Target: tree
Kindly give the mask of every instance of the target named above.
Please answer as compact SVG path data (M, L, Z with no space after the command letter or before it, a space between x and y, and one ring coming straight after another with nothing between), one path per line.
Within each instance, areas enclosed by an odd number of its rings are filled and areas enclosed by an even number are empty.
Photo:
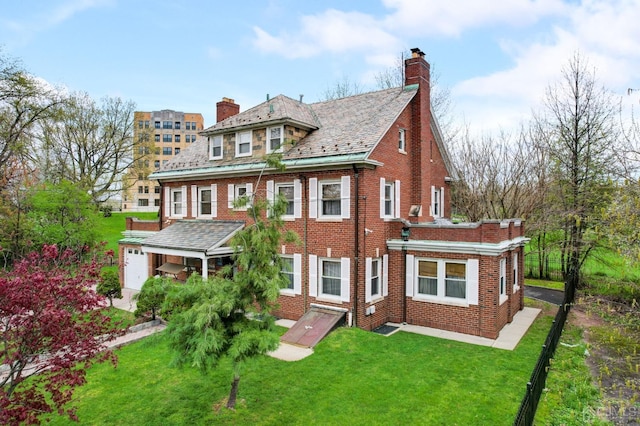
M60 249L70 249L78 254L82 254L97 243L98 236L96 230L96 225L99 215L96 207L87 193L77 186L68 181L63 180L56 184L44 183L30 188L26 201L26 219L29 229L24 235L37 247L54 244Z
M587 63L579 54L575 54L563 70L561 82L548 86L545 99L545 110L535 117L533 132L548 154L550 183L546 215L556 219L556 227L562 230L563 235L560 242L562 269L565 281L575 288L580 285L580 271L583 264L601 239L598 230L602 224L602 212L610 202L613 181L620 175L619 163L616 159L619 131L617 124L618 107L611 94L597 85L595 71L589 70Z
M104 299L90 289L98 279L100 266L96 258L89 263L78 264L69 251L60 253L56 246L44 246L41 252L32 252L22 260L15 263L13 270L4 272L0 276L0 360L0 423L14 425L25 423L38 423L42 415L56 411L76 420L75 410L66 405L71 401L75 387L84 384L87 368L96 362L110 361L115 365L116 357L104 344L124 332L113 325L100 309Z
M108 298L110 303L110 306L113 307L113 298L123 299L122 292L118 274L116 271L110 269L102 272L99 282L96 289L97 293Z
M134 113L135 103L117 98L104 98L99 105L85 93L73 93L62 106L61 118L49 120L42 126L41 147L34 156L34 160L46 180L54 182L68 180L90 194L92 200L97 204L104 202L113 194L122 190L119 186L126 171L140 159L144 159L150 150L138 150L138 145L133 138ZM153 146L153 141L149 140L144 142Z
M205 371L217 364L224 355L230 357L233 365L233 378L227 408L235 408L241 369L243 361L276 349L279 343L279 336L274 326L274 319L269 313L273 308L281 289L288 281L282 271L286 269L279 254L282 242L292 242L297 239L294 233L284 231L284 223L281 218L286 208L286 202L281 198L271 205L262 200L254 199L247 211L255 222L235 234L230 243L234 250L235 274L229 266L220 275L216 275L205 281L195 274L186 285L169 294L166 304L172 311L167 330L171 346L176 354L174 360L177 365L191 364Z
M170 289L173 284L173 279L166 277L149 277L143 284L140 292L134 295L133 299L137 302L134 314L137 317L141 317L147 315L150 311L152 315L152 320L155 320L157 311L161 308Z

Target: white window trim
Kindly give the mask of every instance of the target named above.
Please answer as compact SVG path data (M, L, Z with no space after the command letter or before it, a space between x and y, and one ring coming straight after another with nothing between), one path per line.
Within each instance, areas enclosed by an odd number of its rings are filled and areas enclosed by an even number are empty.
M324 300L328 302L338 303L350 301L350 258L325 258L314 255L309 255L309 296L321 301ZM329 295L321 293L322 285L321 280L322 262L325 261L339 261L341 264L341 292L340 296L333 295Z
M216 135L209 137L210 142L209 153L210 160L213 160L222 159L224 154L223 149L223 135ZM216 140L219 140L220 148L220 155L218 156L214 156L213 151L214 153L214 145L216 142Z
M384 266L383 268L384 260L382 257L375 258L367 257L365 263L365 303L376 302L384 298L385 294L384 289ZM372 280L374 276L374 272L376 273L378 280L378 293L374 294L372 292ZM374 260L378 262L377 271L374 271L373 264Z
M284 126L282 125L280 126L275 126L269 127L267 128L266 137L266 151L267 153L278 152L282 152L283 150L284 136ZM271 150L271 142L270 131L274 128L280 128L280 141L279 148L275 150Z
M294 193L293 196L293 215L284 215L281 217L285 220L293 220L302 217L302 193L301 183L300 179L296 179L291 182L282 182L276 183L270 180L266 182L267 190L267 200L270 204L274 202L276 194L279 193L278 189L282 186L293 186Z
M192 217L201 218L208 218L217 217L217 184L212 184L209 186L200 186L192 185ZM201 202L202 196L201 194L203 190L211 190L211 214L202 214L200 208L201 210Z
M498 283L499 291L499 304L502 305L507 299L508 301L508 296L506 291L507 287L506 266L506 258L500 258L499 269L499 279Z
M437 188L436 186L432 186L431 189L431 207L430 205L431 215L435 218L440 218L444 217L444 187ZM438 212L435 211L436 201L438 206Z
M391 183L386 181L385 178L380 178L380 218L385 219L391 219L400 217L400 181L396 180ZM385 203L386 190L386 185L390 185L392 189L392 199L391 210L392 210L390 215L386 214Z
M399 144L398 151L402 153L406 153L406 130L404 129L399 129L398 135L399 139L398 138Z
M251 156L252 154L252 140L253 132L250 130L242 132L237 132L236 134L235 147L235 156L238 157L244 157ZM249 148L248 153L240 153L240 148L242 137L242 135L246 135L248 134L249 136Z
M282 255L283 258L293 258L293 271L291 271L293 278L293 289L288 288L284 288L280 289L280 293L286 295L301 295L302 281L301 277L302 271L302 255L296 253L292 255Z
M248 183L244 184L228 184L227 194L228 198L228 208L238 211L246 211L251 205L251 198L253 194L253 187L252 183ZM246 190L245 194L249 199L248 203L242 207L235 207L234 204L237 197L238 188L245 186Z
M186 185L181 187L165 187L165 210L167 218L172 218L176 219L185 217L187 214L186 210L187 208L187 189ZM174 201L173 194L176 193L181 193L181 214L179 215L174 214Z
M321 221L339 221L350 218L350 176L343 176L339 179L319 180L316 178L309 178L309 217ZM341 190L341 210L339 215L322 215L322 201L321 197L322 189L322 185L327 184L334 184L339 182Z
M512 255L513 277L513 293L515 294L520 288L520 284L518 280L519 279L518 260L518 252L514 252Z
M479 261L476 259L458 260L448 259L436 259L432 258L416 257L412 255L407 255L406 286L406 296L418 301L430 302L442 304L466 307L473 305L478 305L479 269ZM466 264L466 280L465 299L445 296L445 263L451 263ZM437 263L438 278L438 287L437 296L422 294L418 293L418 275L417 273L419 261L431 261Z

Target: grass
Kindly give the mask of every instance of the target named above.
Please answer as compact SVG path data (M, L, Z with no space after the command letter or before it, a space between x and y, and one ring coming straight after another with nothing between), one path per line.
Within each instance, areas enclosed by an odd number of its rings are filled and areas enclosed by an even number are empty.
M529 286L534 286L560 290L564 290L564 283L562 282L546 280L537 279L533 279L527 278L524 283Z
M232 373L230 363L224 362L206 376L191 368L180 369L169 367L171 356L164 336L160 334L118 350L119 364L117 370L107 365L94 366L88 373L88 384L75 391L80 423L120 425L240 424L394 424L432 424L463 425L511 424L552 319L549 315L538 319L514 351L507 351L402 332L387 337L357 329L339 328L318 344L313 355L298 362L287 362L264 356L247 362L242 374L239 391L239 402L236 410L217 409L228 394ZM68 419L58 417L51 419L54 425L72 424Z
M157 218L157 212L133 212L127 213L115 212L109 217L100 217L98 223L98 235L100 235L102 241L108 242L104 250L112 249L117 255L118 249L118 240L122 239L122 233L125 229L126 225L126 217L136 217L140 219L144 219L149 220Z

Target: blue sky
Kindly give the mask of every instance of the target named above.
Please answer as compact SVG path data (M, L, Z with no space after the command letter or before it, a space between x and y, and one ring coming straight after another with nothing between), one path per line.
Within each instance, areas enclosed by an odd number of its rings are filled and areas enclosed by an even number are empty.
M396 64L402 52L418 46L424 52L438 77L438 84L450 90L455 118L485 132L515 126L538 107L546 87L560 76L560 70L577 50L586 57L602 84L636 106L640 96L626 96L627 88L640 88L640 2L633 0L445 0L353 0L349 1L251 0L224 1L108 0L27 0L5 2L0 17L0 47L5 55L20 59L28 71L54 85L87 92L93 97L117 96L134 101L140 111L167 109L203 113L206 125L215 124L215 103L225 97L234 98L243 111L278 93L295 98L304 93L304 102L319 101L327 90L345 78L367 88L375 89L374 75Z

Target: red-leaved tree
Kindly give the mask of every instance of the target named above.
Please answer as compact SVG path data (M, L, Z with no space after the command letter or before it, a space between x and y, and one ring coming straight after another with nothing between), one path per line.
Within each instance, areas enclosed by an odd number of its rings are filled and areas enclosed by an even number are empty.
M13 269L0 272L0 424L38 424L47 413L57 412L76 420L75 409L68 406L75 387L86 383L86 369L95 362L111 361L115 366L117 358L104 344L125 332L119 327L115 326L103 311L104 298L91 289L99 280L100 266L95 258L89 262L79 264L71 252L59 252L56 246L44 246L41 252L31 253L22 260L15 263Z

